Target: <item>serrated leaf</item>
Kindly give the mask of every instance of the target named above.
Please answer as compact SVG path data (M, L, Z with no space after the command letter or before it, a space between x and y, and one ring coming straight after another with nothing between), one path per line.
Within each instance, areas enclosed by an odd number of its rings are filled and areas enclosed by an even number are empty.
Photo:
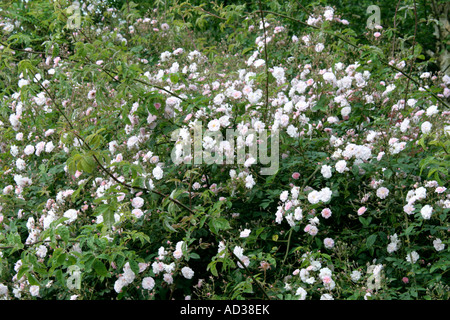
M83 171L88 173L92 173L96 166L96 163L93 157L89 155L85 155L87 156L82 157L78 163L77 165L77 169L80 171Z
M111 228L114 224L115 223L114 212L111 207L112 206L105 204L101 204L96 211L98 212L98 215L102 215L103 217L103 221L104 225L108 228Z
M63 241L67 243L69 240L70 234L68 228L64 226L62 226L57 229L57 232L60 236Z
M208 263L207 271L209 270L213 275L217 277L218 275L216 264L216 262L214 261L209 264Z

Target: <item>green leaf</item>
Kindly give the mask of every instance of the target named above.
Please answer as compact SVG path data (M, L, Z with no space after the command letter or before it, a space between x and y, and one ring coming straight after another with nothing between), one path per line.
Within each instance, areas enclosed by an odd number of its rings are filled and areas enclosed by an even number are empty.
M70 235L69 232L68 228L64 226L62 226L57 229L57 232L60 236L63 241L67 243L69 240Z
M190 254L190 258L193 259L200 259L200 255L196 254L198 253L191 252Z
M96 163L93 157L89 155L85 155L85 156L81 158L77 165L77 169L80 171L83 171L88 173L92 173L96 166Z
M374 235L369 236L366 241L366 246L367 248L371 248L374 244L377 238L377 234L372 234Z
M66 253L61 253L63 254L59 255L57 259L56 260L56 261L58 265L62 265L65 262L66 258Z
M360 215L359 220L363 225L363 226L367 227L369 226L372 219L371 217L365 218L361 216Z
M106 267L103 262L98 259L95 259L93 262L92 266L96 273L101 276L103 277L108 275L108 271Z
M231 227L229 223L225 218L219 217L220 218L215 218L211 219L208 225L210 226L211 230L213 233L218 234L219 231L224 230L230 229Z
M30 273L27 273L27 277L28 281L30 284L31 285L41 286L40 285L40 284L38 280Z
M139 272L139 267L138 263L134 260L129 260L129 264L132 271L136 274L140 273Z
M389 179L392 175L393 174L392 170L388 169L383 172L383 173L385 177Z
M409 226L405 231L405 235L410 235L415 226L413 225Z
M25 273L27 273L29 269L29 267L25 265L23 265L19 270L17 276L18 279L21 279Z
M245 48L242 52L242 55L245 55L246 53L251 51L255 49L252 47L247 47L249 48Z
M310 109L313 111L326 111L328 102L328 99L326 95L322 95L318 102Z
M213 275L217 277L218 275L216 264L216 261L212 261L207 267L207 271L209 270Z
M97 211L98 213L98 215L102 215L103 217L103 222L106 227L110 229L114 224L115 223L114 212L112 209L111 205L105 204L103 204L99 206Z
M179 80L179 76L178 73L174 73L170 74L170 80L173 84L177 84Z

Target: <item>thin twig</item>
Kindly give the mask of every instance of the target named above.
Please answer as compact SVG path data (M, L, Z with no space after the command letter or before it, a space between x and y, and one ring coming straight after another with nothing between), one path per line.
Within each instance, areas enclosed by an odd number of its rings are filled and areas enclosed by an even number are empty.
M147 82L139 79L137 78L133 78L132 81L135 81L148 86L156 88L165 92L185 102L186 100L187 99L183 98L180 96L163 87L153 84ZM109 73L113 73L117 75L118 73L112 70L101 67L102 70L115 81L117 82L121 82L118 80L113 76Z
M412 49L412 58L410 64L409 72L409 76L407 80L405 92L405 97L404 99L406 105L406 103L409 91L409 87L411 76L412 71L415 60L415 49L416 43L417 27L418 23L417 19L416 0L414 0L414 10L415 22L414 35Z
M200 7L193 7L193 8L201 10L201 11L214 17L222 20L226 20L226 18L221 17L217 15L207 11Z
M394 31L393 38L394 36L392 43L392 57L394 57L395 48L395 44L397 28L397 22L396 17L397 19L398 8L400 4L401 0L399 0L396 6L394 18L394 27L395 33Z
M265 107L266 109L264 115L264 122L266 122L269 106L269 73L267 46L267 36L266 29L265 25L264 12L262 9L262 5L261 0L259 0L259 4L263 28L264 38L264 46L265 66L266 77L265 82Z

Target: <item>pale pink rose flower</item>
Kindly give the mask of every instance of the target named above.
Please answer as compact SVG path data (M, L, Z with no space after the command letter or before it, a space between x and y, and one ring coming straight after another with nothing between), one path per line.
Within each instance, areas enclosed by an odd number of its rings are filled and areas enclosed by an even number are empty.
M363 215L366 211L368 209L364 206L362 207L360 207L357 212L359 216Z
M141 208L144 204L144 199L140 197L136 197L132 199L132 203L131 203L133 207L137 209Z
M331 218L332 212L329 208L328 208L324 208L326 209L323 209L321 213L323 218L328 219L330 216Z

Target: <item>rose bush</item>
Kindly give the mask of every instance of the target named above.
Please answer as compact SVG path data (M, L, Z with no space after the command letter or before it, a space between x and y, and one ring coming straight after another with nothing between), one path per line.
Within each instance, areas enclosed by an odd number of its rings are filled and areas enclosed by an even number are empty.
M216 7L215 13L188 4L140 12L131 1L118 10L102 1L84 1L79 11L63 1L14 2L1 12L2 34L0 51L2 66L0 185L0 298L11 299L448 299L448 215L450 205L448 178L450 139L450 76L427 71L428 61L422 61L420 44L392 52L389 43L405 44L405 39L393 38L393 30L380 26L367 32L366 44L359 44L347 21L332 7L315 7L303 21L282 13L260 10L248 12L245 6ZM262 174L267 165L248 151L261 145L262 133L269 133L268 153L280 160L274 174ZM198 23L221 21L214 26L225 34L222 41L204 39L191 23L200 10L202 15ZM233 141L219 141L207 136L196 140L194 129L200 126L202 133L234 131ZM216 157L211 163L193 161L196 155L184 153L182 147L193 145ZM244 163L222 161L244 150ZM68 28L68 20L76 24L75 29ZM32 26L42 26L27 35Z

